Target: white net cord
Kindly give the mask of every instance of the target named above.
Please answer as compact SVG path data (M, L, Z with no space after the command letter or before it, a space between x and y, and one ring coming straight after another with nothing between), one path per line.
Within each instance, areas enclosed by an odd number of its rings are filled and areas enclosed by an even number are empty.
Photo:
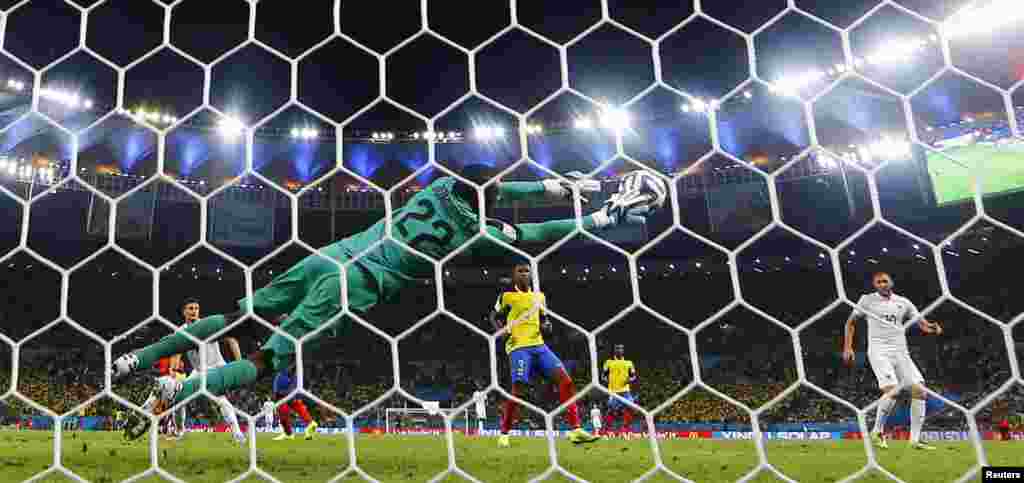
M46 67L37 70L11 55L12 60L33 73L31 114L48 118L39 108L44 73L77 52L88 52L117 73L117 107L82 131L88 130L115 116L133 115L125 109L125 79L130 69L166 48L203 67L203 105L174 123L158 128L144 124L159 137L158 173L164 173L167 134L203 109L230 118L211 104L212 68L246 46L255 45L287 62L291 69L289 102L263 118L241 127L245 144L245 175L272 186L276 184L253 167L255 131L276 115L296 106L334 127L337 134L337 163L324 177L343 172L371 186L383 195L390 234L398 184L385 191L342 165L342 133L359 116L381 103L390 104L423 122L431 133L439 119L474 97L517 119L517 139L523 156L488 185L528 164L554 177L562 177L527 158L529 118L561 94L570 93L600 107L603 103L577 90L569 81L568 49L603 26L611 25L650 46L655 82L618 108L627 109L655 89L665 89L692 103L704 101L672 86L664 79L660 47L663 40L695 19L703 19L744 39L749 56L749 78L717 101L726 101L757 85L779 89L759 76L755 37L789 14L802 15L839 34L847 68L833 83L856 77L902 100L910 141L928 150L917 133L910 100L942 74L907 94L896 92L858 73L849 37L852 30L881 7L892 7L939 29L946 72L953 72L998 92L1004 101L1012 133L1021 137L1010 94L1016 89L1004 89L953 66L945 33L948 27L889 0L883 1L843 30L799 8L795 2L750 34L703 13L702 0L693 0L694 13L658 38L650 38L609 16L609 0L601 0L601 19L566 43L556 43L519 22L516 0L508 2L512 20L504 29L471 50L432 30L426 0L418 2L423 22L417 33L384 53L375 52L342 31L341 0L334 2L334 34L297 57L291 58L256 38L256 0L249 0L248 39L210 63L204 63L171 43L171 19L180 0L168 4L154 0L150 0L164 11L163 40L160 46L128 65L121 67L87 46L90 14L106 2L99 1L86 8L67 0L81 15L80 45ZM969 408L932 391L928 394L966 415L978 463L957 481L973 480L982 466L989 464L976 421L979 412L1015 384L1023 384L1012 334L1013 324L1005 323L971 306L950 292L941 246L963 234L980 219L1024 239L1024 233L986 213L982 197L984 180L974 177L974 218L938 244L925 239L883 217L875 175L883 166L858 170L866 174L874 212L869 222L834 248L809 236L783 221L776 181L781 172L821 150L811 105L826 93L808 99L793 98L802 105L811 145L773 174L759 173L769 189L772 222L734 249L699 234L681 222L686 216L677 203L670 201L674 228L727 256L734 301L691 329L642 303L637 258L670 235L662 232L633 254L583 229L580 196L575 196L576 231L535 256L494 239L510 251L530 260L534 286L544 288L536 265L576 236L583 236L628 259L633 303L590 331L558 313L547 312L558 321L587 336L591 379L572 400L549 412L527 401L519 401L526 410L545 414L550 467L533 481L556 479L583 480L560 463L555 421L569 404L575 404L590 391L608 391L599 381L597 336L634 310L640 310L688 335L693 381L678 393L651 410L625 400L621 401L640 415L645 428L654 428L656 415L698 388L742 409L750 417L758 464L740 480L747 481L769 474L785 481L795 481L771 463L762 432L761 415L799 389L808 389L855 413L862 434L868 434L867 416L874 411L875 403L861 409L818 386L807 379L800 334L803 330L839 307L853 307L856 297L844 288L840 254L869 229L881 226L896 231L931 251L941 285L941 297L921 310L923 318L945 302L953 304L999 327L1004 336L1012 378ZM19 350L30 340L64 322L104 348L107 368L118 355L113 346L154 321L176 331L182 330L160 315L160 272L201 249L209 250L244 272L246 294L251 297L255 286L253 269L280 254L283 246L250 266L213 245L207 237L210 199L234 186L229 183L201 197L185 189L200 205L201 238L194 247L156 267L117 245L113 228L101 250L66 269L52 262L28 245L29 222L36 203L46 192L24 200L4 187L0 191L20 204L23 215L17 248L0 258L0 263L22 251L61 275L60 317L17 342L0 333L0 343L12 347L14 379L5 397L14 397L54 420L52 465L29 481L40 481L58 474L75 481L87 481L64 466L61 453L70 450L61 420L105 397L137 412L142 409L113 391L115 382L107 375L103 391L60 415L18 392ZM761 407L751 407L703 381L696 334L739 306L748 309L791 336L798 380ZM794 328L747 301L740 283L739 254L776 228L829 254L838 298ZM148 318L112 341L104 339L68 315L70 279L75 271L110 249L152 273L154 309ZM518 30L558 51L562 87L526 112L512 110L477 90L477 54L512 29ZM377 99L338 124L298 100L299 62L328 43L339 38L374 56L379 63L380 91ZM420 36L432 36L469 58L469 91L450 106L429 118L389 97L387 78L389 58ZM397 395L428 408L428 404L399 385L399 344L438 315L445 315L488 342L491 384L482 390L514 398L499 382L503 380L496 360L501 339L454 313L445 303L443 265L462 252L461 248L433 263L438 308L400 334L390 335L348 310L348 287L342 283L343 315L389 343L394 377L391 388L373 402L348 414L303 390L304 364L297 364L298 395L310 396L344 417L350 465L336 477L336 482L352 476L378 481L360 466L355 419ZM441 481L453 476L480 482L457 461L452 429L458 427L457 415L473 409L473 400L443 413L447 448L447 468L431 481ZM115 199L79 178L78 148L71 150L70 175L57 186L77 182L111 205L107 227L117 227L118 202L156 182L160 175ZM664 464L667 458L653 431L648 432L654 466L636 481L666 478L689 482ZM250 431L247 468L234 481L247 481L251 476L278 483L278 478L262 469L254 431ZM157 432L152 430L148 440L151 467L127 481L138 481L154 475L173 482L183 481L160 467ZM700 162L719 155L743 165L750 165L722 148L717 111L709 109L706 116L713 149ZM298 236L299 200L312 186L294 193L281 192L291 199L291 243L313 252L317 251ZM615 131L615 156L591 171L596 174L622 159L633 169L647 169L624 150L622 131ZM866 465L846 480L878 472L895 481L901 481L877 462L876 451L865 438ZM428 138L428 165L407 178L412 179L428 167L462 179L437 160L436 140ZM256 320L270 331L279 330L249 310L248 317L229 325L213 337L223 336L246 320ZM0 29L5 28L7 18L31 0L25 0L0 13ZM679 199L677 180L656 173L670 183L672 201ZM77 142L79 135L54 122L52 126ZM204 382L203 389L182 405L202 397L213 399ZM239 415L253 429L259 416ZM302 359L302 341L295 339L297 358ZM0 31L0 51L7 32ZM477 238L488 236L483 225ZM354 262L359 258L344 263L341 272ZM317 337L319 330L302 339Z

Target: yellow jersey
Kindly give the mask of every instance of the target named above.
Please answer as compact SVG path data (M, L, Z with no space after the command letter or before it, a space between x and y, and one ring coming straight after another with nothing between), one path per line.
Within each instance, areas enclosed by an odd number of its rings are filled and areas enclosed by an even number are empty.
M515 289L516 290L503 292L499 297L495 305L495 311L501 312L507 309L508 313L506 320L506 325L516 324L512 327L506 345L506 352L510 353L517 349L536 346L544 344L540 324L540 316L546 299L542 292L529 291L525 292Z
M603 366L603 371L608 371L608 389L614 393L619 393L630 392L631 388L629 383L630 375L634 370L634 366L631 360L613 358L606 360Z

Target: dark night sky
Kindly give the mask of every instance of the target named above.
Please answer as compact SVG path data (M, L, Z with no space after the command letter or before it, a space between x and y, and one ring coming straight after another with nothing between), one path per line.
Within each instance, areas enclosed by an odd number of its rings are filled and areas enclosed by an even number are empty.
M474 49L511 24L510 2L491 0L466 9L461 2L429 1L425 17L417 0L341 1L338 18L341 33L359 44L331 34L335 31L335 0L217 0L217 9L204 0L184 0L173 5L168 33L174 48L158 48L164 38L165 3L140 0L32 0L28 3L0 0L7 17L3 49L35 69L50 66L43 75L42 86L74 90L95 101L97 109L77 116L69 128L76 132L118 105L118 73L84 50L64 58L79 42L83 15L68 2L89 8L85 42L90 50L127 69L122 107L157 109L183 118L203 105L204 70L199 63L210 63L210 105L251 125L263 119L262 127L287 131L296 126L312 126L329 133L332 123L347 122L345 136L373 130L416 131L426 128L422 120L385 102L359 114L381 94L381 63L374 53L384 56L385 90L388 98L427 117L436 116L468 93L471 81L470 56L447 42ZM616 104L632 102L628 109L638 118L671 119L681 135L644 134L624 141L668 169L692 162L709 144L706 122L679 113L685 98L661 87L639 97L656 79L652 44L610 22L579 36L601 20L604 5L613 21L652 39L663 37L659 49L663 83L669 87L705 99L725 96L750 77L747 41L735 32L753 33L757 75L767 81L811 69L826 69L845 60L838 32L794 10L759 30L784 10L785 0L703 0L705 14L679 29L672 30L695 11L689 2L657 0L560 1L518 0L514 10L522 29L509 30L474 54L477 91L518 113L527 113L558 90L564 81L587 97ZM772 97L763 86L752 85L753 100L721 112L722 148L739 157L762 151L792 154L810 143L798 104ZM1024 37L1021 29L1011 27L951 44L956 65L1004 89L1024 76ZM1002 107L998 93L951 72L913 99L915 115L929 124L957 121L962 113ZM886 47L892 32L926 39L936 27L889 4L871 15L849 32L854 57L863 57ZM909 93L943 67L939 45L931 44L911 65L865 69L864 74L899 93ZM468 131L475 123L490 122L515 128L515 117L479 98L470 98L435 120L440 130ZM798 8L840 28L847 28L880 2L874 0L796 1ZM570 93L563 93L530 114L528 121L550 126L571 122L575 115L592 114L596 106ZM925 18L942 19L963 6L966 0L901 0L899 4ZM887 102L899 104L896 98L854 81L839 86L853 93L856 109L869 110L866 99L888 97ZM31 81L32 74L10 57L0 55L0 77ZM836 111L837 120L861 130L890 121ZM322 119L295 105L268 118L289 101L294 82L299 102L323 115ZM588 157L602 157L613 147L611 140L592 140ZM189 122L208 126L217 118L200 111ZM250 14L255 17L255 43L246 43ZM556 43L567 45L564 80ZM800 94L807 100L828 87L824 83ZM419 32L425 19L432 30L447 40ZM294 80L287 57L300 59ZM40 110L64 124L43 102ZM522 156L515 146L501 157ZM304 179L310 168L301 168L297 175ZM839 88L828 97L846 94Z
M706 20L701 18L666 38L661 47L664 79L669 86L700 96L722 96L748 76L747 52L742 38ZM618 103L631 99L654 80L650 45L613 26L604 25L568 48L568 82L588 96ZM480 91L522 113L561 85L557 50L522 31L511 31L486 47L477 56L477 79ZM387 93L397 101L425 115L433 116L469 90L468 56L435 38L422 35L387 57ZM378 62L372 55L339 38L305 57L299 66L298 93L301 100L336 121L342 121L376 97L379 91ZM213 67L211 103L221 109L237 111L250 122L269 114L289 99L289 64L252 43ZM163 38L163 10L156 1L110 0L90 11L85 44L117 64L125 66L157 46ZM33 0L13 11L7 21L5 49L37 69L55 61L78 43L81 15L62 0ZM783 72L835 64L843 58L838 34L793 12L755 38L759 74L771 81ZM171 43L200 61L210 62L246 40L250 5L242 0L220 0L216 9L206 1L186 0L172 8ZM289 56L300 56L334 31L334 0L261 0L255 8L255 38ZM167 49L128 70L125 101L129 106L143 101L157 103L182 116L201 103L202 74L200 68ZM341 3L340 31L372 50L383 54L417 32L423 19L418 0ZM457 2L429 2L428 17L432 29L456 43L472 49L510 23L509 2L478 2L471 13ZM520 24L556 42L568 42L601 18L601 2L521 0L516 7ZM650 0L612 0L607 3L611 17L640 33L653 37L662 35L694 11L686 2ZM43 79L78 85L103 107L116 104L116 74L83 52L54 66ZM782 10L784 0L706 1L706 13L743 31L753 31ZM844 28L879 2L866 0L796 2L803 9ZM900 21L902 30L930 31L927 24L888 7L853 32L856 56L860 30L874 32ZM964 1L911 0L900 3L930 17L946 16ZM1011 62L1005 62L1003 72L990 77L1012 77ZM6 60L1 67L12 75L21 69ZM0 1L0 8L7 9L18 2ZM376 120L360 118L358 123L372 124ZM75 1L85 7L99 2Z

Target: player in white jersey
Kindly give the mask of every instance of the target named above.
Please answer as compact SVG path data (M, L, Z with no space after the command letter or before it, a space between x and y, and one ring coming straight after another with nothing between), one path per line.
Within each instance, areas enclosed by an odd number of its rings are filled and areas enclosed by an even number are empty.
M275 409L275 405L273 401L269 400L264 402L262 411L261 412L264 423L264 427L268 432L272 430L273 426L273 420Z
M199 370L208 370L217 368L227 365L221 351L220 342L215 341L200 344L194 349L186 353L193 370L188 377L196 377ZM225 395L214 398L225 421L230 425L233 438L240 444L245 444L245 437L240 428L235 410ZM198 300L189 298L183 308L186 325L200 319L200 306ZM232 337L224 337L223 340L231 352L233 361L241 359L241 351L237 340ZM200 349L205 354L205 368L200 357Z
M484 430L484 422L486 418L486 393L482 391L478 390L473 393L473 401L474 401L476 417L478 422L478 435L482 434Z
M597 404L594 404L591 409L590 414L592 419L593 431L594 434L600 434L602 426L601 417L601 412Z
M187 422L186 405L182 405L177 411L160 421L160 431L166 434L166 440L179 440L184 436ZM181 360L181 354L165 358L167 373L161 369L161 379L169 377L184 380L185 365ZM184 301L181 307L181 314L185 324L198 320L200 307L197 299L189 298ZM139 418L130 412L125 433L139 435L148 428L148 420ZM156 391L152 391L141 407L148 412L162 412L154 410L158 402Z
M883 435L885 421L895 405L895 396L908 385L912 391L910 445L917 449L936 449L921 441L921 430L924 422L927 394L924 388L924 378L910 355L903 325L909 321L916 321L921 331L926 334L942 334L941 324L924 319L911 301L894 293L892 277L887 272L877 272L871 277L875 292L861 296L854 311L846 324L843 351L844 362L852 365L855 356L853 347L856 321L866 318L868 327L868 343L867 356L878 381L882 396L877 405L875 426L870 435L873 442L879 449L888 447Z

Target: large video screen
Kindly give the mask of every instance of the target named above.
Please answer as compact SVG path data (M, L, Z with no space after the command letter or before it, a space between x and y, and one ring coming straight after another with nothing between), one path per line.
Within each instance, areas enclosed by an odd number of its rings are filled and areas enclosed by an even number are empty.
M971 173L981 177L985 196L1008 193L1024 189L1024 142L1008 140L996 142L965 142L944 146L941 153L927 152L927 164L938 205L970 201L974 195L973 179Z

